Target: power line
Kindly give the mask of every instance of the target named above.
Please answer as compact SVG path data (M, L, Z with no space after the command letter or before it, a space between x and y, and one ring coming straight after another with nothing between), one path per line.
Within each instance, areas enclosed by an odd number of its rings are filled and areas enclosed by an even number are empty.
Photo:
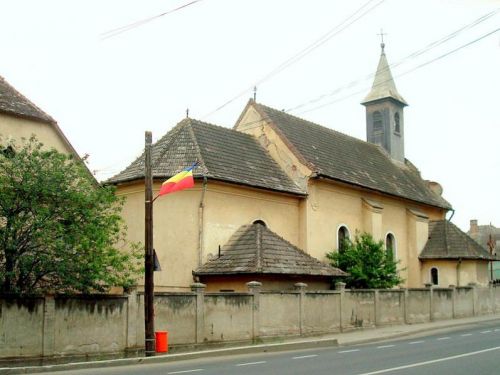
M500 28L498 28L481 36L473 40L454 49L439 56L419 65L407 71L402 73L395 76L395 78L398 78L408 74L414 71L430 64L448 56L482 40L483 39L494 34L500 30ZM366 91L366 88L363 89L335 100L312 108L301 112L299 114L307 113L324 107L346 99L355 95L361 94ZM375 86L376 87L383 84L388 81L384 81Z
M340 23L309 45L291 57L286 60L254 83L250 87L246 88L236 95L212 111L201 117L203 119L212 115L238 99L256 86L266 81L298 61L313 51L344 30L384 2L386 0L381 0L377 3L356 17L357 14L359 13L371 3L376 0L368 0L368 1Z
M189 6L201 1L203 0L194 0L190 2L155 16L149 17L132 23L124 26L120 27L104 32L100 34L101 40L105 40L109 38L113 37L125 32L133 29L150 22L154 20L169 14L173 13L182 9Z
M500 10L500 8L482 16L470 23L437 40L430 43L424 47L408 55L396 62L391 64L381 72L386 70L395 68L435 48L456 37L466 30L474 27L497 14ZM315 98L295 106L286 110L287 112L297 110L301 108L318 102L328 97L336 95L345 90L350 89L369 80L372 80L375 74L374 73L370 73L350 82L347 84L339 87L334 90L324 94L322 94ZM344 98L352 96L350 95Z

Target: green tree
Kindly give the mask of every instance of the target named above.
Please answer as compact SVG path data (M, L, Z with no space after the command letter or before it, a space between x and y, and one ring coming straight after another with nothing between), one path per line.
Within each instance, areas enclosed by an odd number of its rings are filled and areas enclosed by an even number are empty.
M91 176L81 161L52 149L48 151L33 137L18 145L13 142L4 142L0 139L0 289L3 293L26 294L49 292L103 292L112 286L131 286L140 271L140 250L137 245L124 243L125 228L121 216L122 201L114 195L113 189L99 186Z
M404 280L399 277L397 266L398 262L394 260L393 254L392 250L386 250L382 241L376 242L370 234L364 233L355 237L354 241L346 240L342 246L340 251L335 251L327 253L327 257L333 266L341 269L350 274L346 278L346 286L350 288L390 288L399 284Z

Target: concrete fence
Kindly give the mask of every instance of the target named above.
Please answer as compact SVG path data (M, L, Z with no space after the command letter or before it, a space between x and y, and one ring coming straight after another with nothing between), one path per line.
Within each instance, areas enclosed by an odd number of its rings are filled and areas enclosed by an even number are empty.
M465 287L375 290L347 290L342 283L337 284L337 290L308 292L306 284L296 283L296 290L279 292L262 291L260 282L249 282L247 293L205 293L203 284L193 284L191 293L159 293L155 295L155 330L169 332L169 344L175 346L231 342L254 342L271 337L318 335L385 325L410 324L496 313L500 311L500 287L478 288L473 286ZM14 299L0 296L0 358L58 357L63 356L107 354L139 349L144 346L144 296L140 293L132 292L122 296L50 296L26 299Z

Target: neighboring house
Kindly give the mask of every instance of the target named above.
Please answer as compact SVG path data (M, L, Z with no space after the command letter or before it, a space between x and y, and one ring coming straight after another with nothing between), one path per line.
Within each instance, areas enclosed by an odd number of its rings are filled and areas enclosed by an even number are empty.
M470 222L470 228L467 233L484 248L488 250L493 249L493 254L497 256L500 255L500 229L491 224L487 225L478 225L478 221L473 218ZM490 264L490 268L493 267L493 275L491 275L491 268L490 269L489 277L497 281L495 282L500 282L500 261L495 261Z
M78 155L53 118L39 108L10 85L4 78L0 76L0 136L5 141L11 138L19 142L23 138L28 139L33 135L47 147L53 148L63 153L72 154L79 159Z
M349 136L250 100L232 130L186 118L153 145L152 156L154 191L158 191L162 181L198 160L200 165L194 172L196 183L195 188L160 197L154 204L154 240L162 271L155 274L155 286L158 291L188 289L194 278L207 283L210 290L245 290L243 283L250 279L261 281L264 289L291 289L296 281L310 283L314 289L324 289L337 277L341 277L340 271L321 264L326 262L325 253L337 249L343 238L351 238L358 232L369 232L375 239L384 241L400 262L400 272L406 287L420 287L431 281L430 268L442 259L419 258L431 234L429 222L442 222L446 227L445 216L451 206L441 195L440 184L424 180L416 167L404 157L404 107L408 105L396 89L382 45L382 51L372 90L362 103L366 108L367 142ZM144 238L144 155L107 182L117 185L117 194L126 197L124 212L131 240L140 241ZM464 285L470 282L484 283L483 254L469 259L475 266L457 279L457 272L450 273L450 267L444 267L437 284L441 286ZM432 246L436 253L448 248L438 242ZM455 259L448 259L449 264L456 264Z

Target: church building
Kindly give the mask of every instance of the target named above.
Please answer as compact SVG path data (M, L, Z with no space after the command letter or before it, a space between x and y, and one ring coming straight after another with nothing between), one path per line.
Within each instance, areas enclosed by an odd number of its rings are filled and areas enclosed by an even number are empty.
M232 130L187 117L153 145L152 160L155 194L163 181L198 160L199 165L194 171L196 187L160 197L154 204L154 245L163 271L154 273L156 291L186 291L194 280L206 283L208 291L246 291L245 282L262 281L264 290L292 289L297 282L307 283L310 289L329 289L333 281L346 275L327 264L326 253L338 249L342 240L366 231L383 242L398 261L404 287L463 285L470 283L487 284L488 253L446 219L446 215L453 207L442 196L442 189L438 183L424 180L419 171L405 156L404 140L405 132L404 108L408 105L396 88L382 43L381 55L372 88L362 103L366 111L366 142L249 99ZM117 194L126 198L123 214L128 227L128 237L134 241L142 241L144 236L144 154L123 171L106 182L117 186Z

